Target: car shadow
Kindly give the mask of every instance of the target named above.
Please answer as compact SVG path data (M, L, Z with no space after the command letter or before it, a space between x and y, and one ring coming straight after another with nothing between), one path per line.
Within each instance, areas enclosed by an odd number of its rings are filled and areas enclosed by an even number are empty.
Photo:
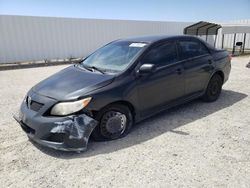
M170 132L184 136L190 135L189 133L177 130L174 130L177 128L192 122L205 117L219 111L223 109L231 106L248 96L245 94L229 90L223 90L220 97L216 102L210 103L206 103L198 99L188 103L179 106L165 111L151 117L137 124L133 129L130 134L125 137L121 139L111 141L101 142L96 142L90 141L88 146L88 150L80 153L72 152L67 152L59 151L44 147L34 143L32 144L35 146L41 151L53 157L65 159L80 158L89 157L101 154L110 153L132 146L139 144L159 136L167 132Z

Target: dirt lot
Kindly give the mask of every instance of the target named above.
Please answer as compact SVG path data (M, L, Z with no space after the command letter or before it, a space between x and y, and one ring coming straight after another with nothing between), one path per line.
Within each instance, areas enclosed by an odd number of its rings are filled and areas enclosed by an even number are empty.
M12 113L17 110L25 94L35 83L64 68L64 66L24 69L0 72L0 115L0 187L105 187L204 187L250 187L250 69L245 67L250 58L246 56L239 58L234 58L232 62L232 69L230 80L224 85L224 89L220 98L217 102L208 104L198 100L192 102L155 116L137 125L130 135L122 139L109 142L90 142L88 151L78 154L55 151L32 144L12 117Z

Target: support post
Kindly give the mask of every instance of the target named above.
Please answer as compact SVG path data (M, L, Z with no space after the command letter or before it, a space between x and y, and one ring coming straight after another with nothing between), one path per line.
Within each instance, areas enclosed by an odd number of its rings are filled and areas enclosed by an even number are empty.
M235 49L236 36L236 32L234 35L233 46L232 55L234 55Z
M244 54L245 47L246 37L246 33L244 33L243 46L242 54L243 53Z
M214 47L216 46L217 34L215 36Z
M226 34L222 34L222 50L224 47L224 35Z

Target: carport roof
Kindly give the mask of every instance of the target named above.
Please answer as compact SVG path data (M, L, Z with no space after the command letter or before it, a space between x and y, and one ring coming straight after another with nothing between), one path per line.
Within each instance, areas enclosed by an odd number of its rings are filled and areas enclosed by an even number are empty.
M221 25L213 23L201 21L199 22L198 22L192 25L188 26L185 28L184 29L184 34L193 35L217 35L218 31L221 27Z

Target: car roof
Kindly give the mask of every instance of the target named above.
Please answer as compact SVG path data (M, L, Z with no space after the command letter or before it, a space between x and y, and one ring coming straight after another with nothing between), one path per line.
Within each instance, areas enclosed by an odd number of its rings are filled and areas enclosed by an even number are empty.
M119 41L125 41L138 42L142 42L151 44L162 40L173 39L182 39L187 38L185 39L192 38L192 36L186 35L151 35L149 36L144 36L136 37L126 38L118 40Z

